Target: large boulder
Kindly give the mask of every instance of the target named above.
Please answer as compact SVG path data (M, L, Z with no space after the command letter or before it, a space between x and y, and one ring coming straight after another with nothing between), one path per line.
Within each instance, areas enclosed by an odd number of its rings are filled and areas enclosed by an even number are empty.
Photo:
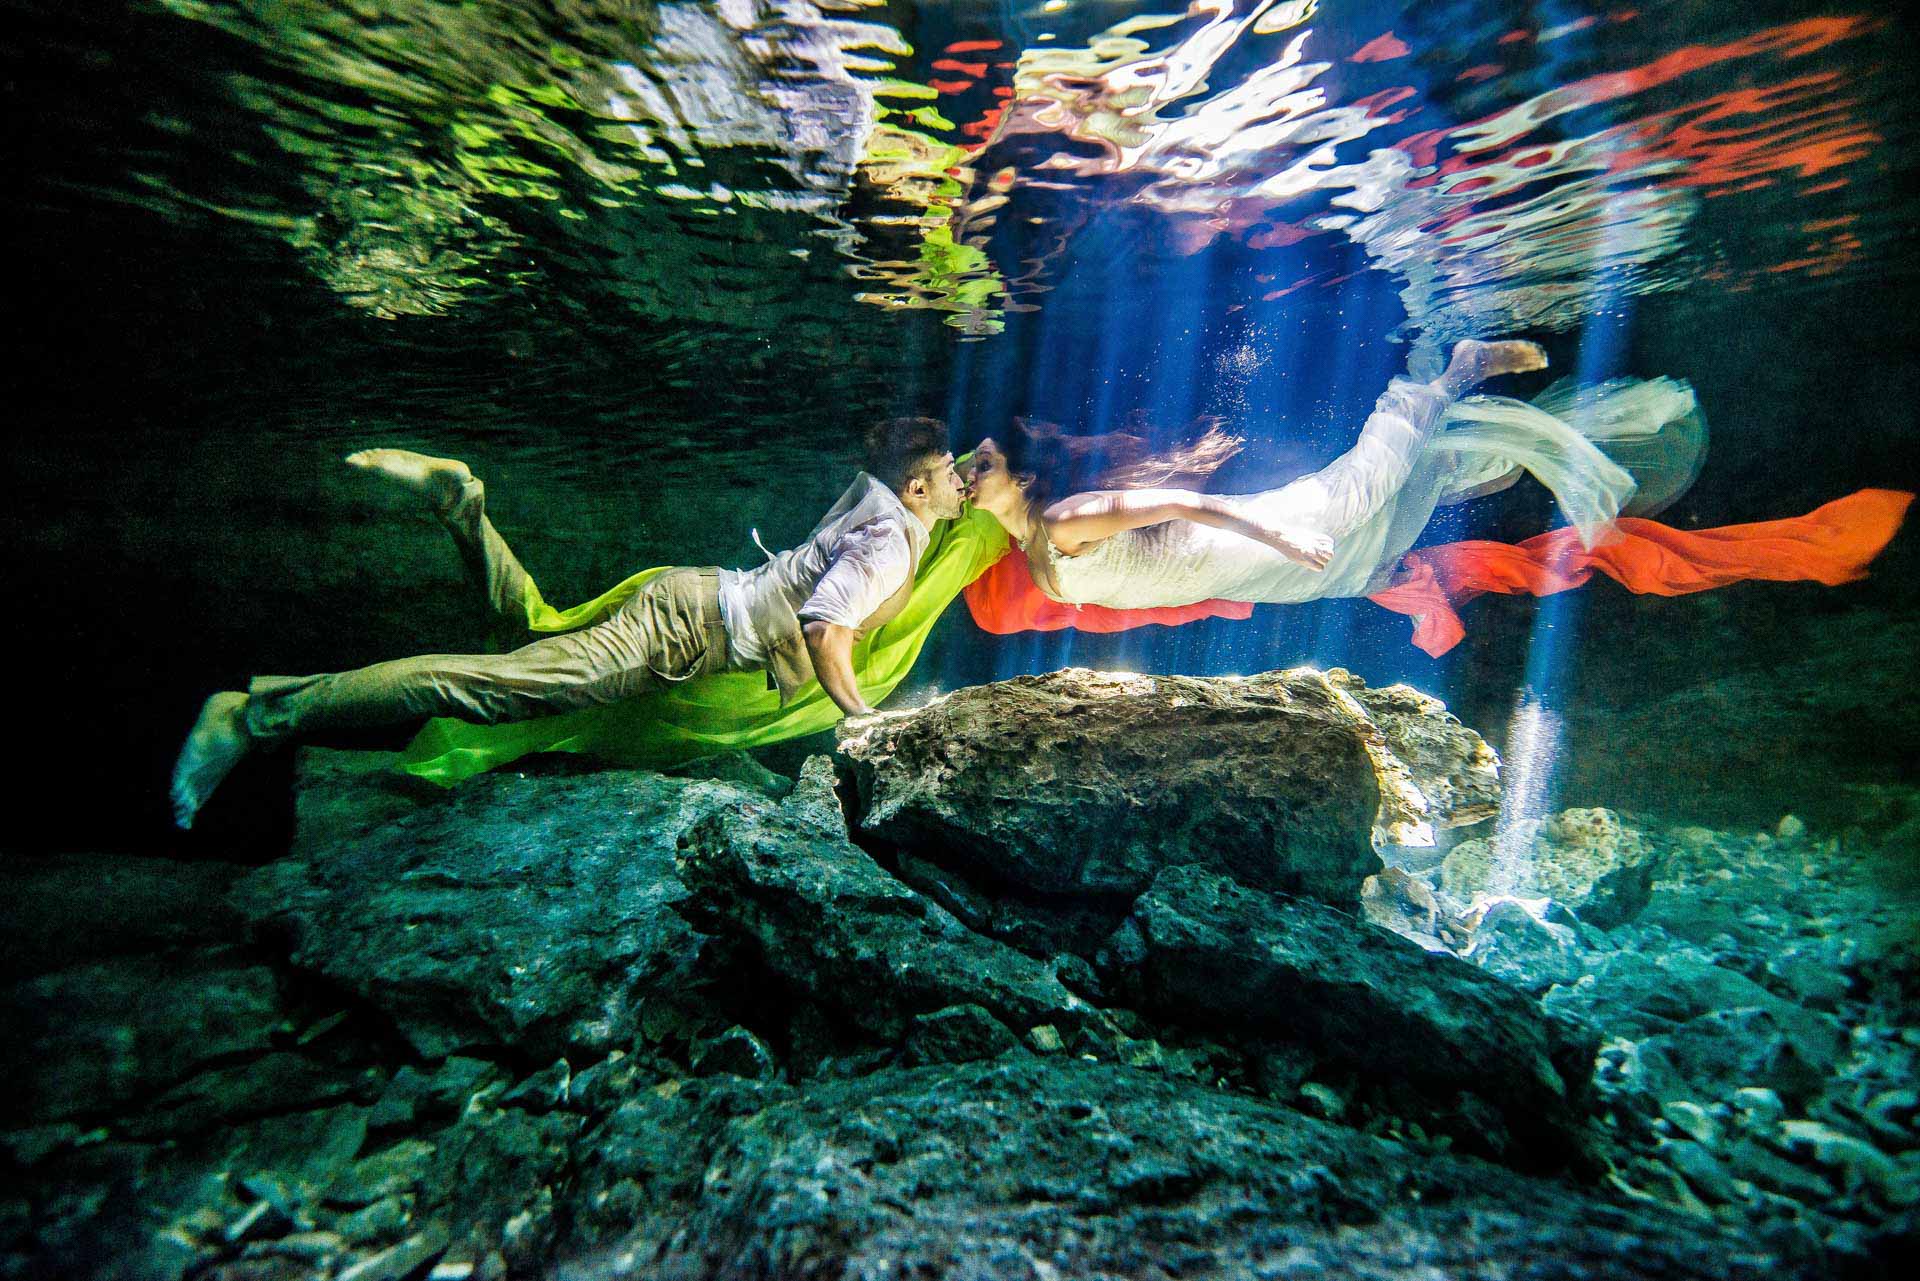
M1497 760L1483 742L1432 700L1406 690L1369 691L1354 677L1302 668L1234 679L1130 675L1072 669L955 691L921 708L857 723L839 737L858 784L865 836L963 872L978 883L1051 896L1131 897L1144 891L1161 868L1185 862L1205 866L1249 885L1349 905L1358 901L1363 879L1383 866L1375 844L1432 844L1435 828L1485 818L1497 805Z
M302 786L302 814L328 818L300 838L298 857L260 869L234 886L233 899L258 937L283 942L294 965L340 984L386 1014L420 1053L434 1059L468 1047L505 1044L543 1061L570 1051L602 1054L634 1039L641 1000L650 993L677 995L693 983L701 940L671 908L685 893L674 875L676 840L709 811L738 807L763 794L725 783L627 771L537 776L494 774L424 802L393 796L361 770L339 767L321 756L322 768ZM378 821L356 816L352 797L379 787ZM344 794L326 801L328 786Z
M891 1042L902 1041L915 1017L965 1003L982 1007L1014 1033L1024 1035L1036 1027L1079 1029L1100 1025L1101 1015L1062 985L1053 970L1023 953L974 933L944 909L899 881L850 841L830 760L817 756L808 762L792 795L778 801L762 799L706 817L689 830L677 874L693 895L678 906L700 929L742 936L768 969L857 1027Z
M1523 1161L1555 1162L1573 1154L1596 1044L1578 1022L1547 1017L1533 999L1448 954L1424 951L1387 930L1320 903L1254 892L1195 866L1162 871L1098 960L1111 987L1147 1014L1189 1026L1305 1044L1317 1057L1423 1097L1426 1114L1471 1146Z
M1425 802L1424 820L1438 831L1467 827L1498 815L1500 803L1499 757L1485 740L1448 711L1443 701L1403 684L1373 688L1351 673L1337 668L1324 673L1330 685L1353 698L1385 741L1384 747Z

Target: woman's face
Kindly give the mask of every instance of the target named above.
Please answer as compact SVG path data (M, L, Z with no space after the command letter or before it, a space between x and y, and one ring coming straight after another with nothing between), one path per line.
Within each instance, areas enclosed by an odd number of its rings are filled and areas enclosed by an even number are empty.
M969 497L975 506L994 513L1012 511L1024 501L1024 491L1008 470L1006 458L992 438L982 439L974 451L969 478Z

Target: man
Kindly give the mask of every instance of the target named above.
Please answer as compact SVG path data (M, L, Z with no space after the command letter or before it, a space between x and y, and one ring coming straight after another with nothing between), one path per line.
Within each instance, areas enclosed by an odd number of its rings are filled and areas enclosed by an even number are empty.
M878 423L867 435L867 466L804 542L748 572L707 567L671 569L654 577L601 621L499 654L425 655L342 672L301 677L255 676L246 692L221 691L208 698L177 759L171 787L176 823L185 829L232 767L256 747L315 733L382 726L439 716L490 724L577 710L723 670L765 670L784 703L813 679L847 716L870 712L853 674L852 651L856 638L893 618L906 603L934 521L960 515L963 488L939 420L907 417ZM524 569L485 515L483 486L462 462L379 448L352 455L346 460L422 496L442 518L497 616L525 625L532 585Z

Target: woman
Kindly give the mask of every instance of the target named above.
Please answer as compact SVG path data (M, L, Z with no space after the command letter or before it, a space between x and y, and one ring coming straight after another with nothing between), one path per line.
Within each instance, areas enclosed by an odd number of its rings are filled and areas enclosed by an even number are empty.
M1697 476L1707 438L1690 386L1671 379L1623 379L1581 389L1564 380L1530 403L1463 392L1492 375L1544 367L1544 354L1530 342L1459 343L1447 372L1429 384L1397 378L1381 398L1354 447L1327 467L1276 490L1229 498L1155 486L1203 477L1231 455L1231 441L1214 433L1181 450L1095 473L1085 462L1096 447L1143 452L1144 442L1130 436L1070 438L1017 425L1002 441L983 441L972 464L970 492L975 507L998 518L1025 555L1004 557L965 589L975 623L995 634L1063 628L1110 632L1150 623L1174 625L1206 617L1247 618L1254 604L1362 596L1414 620L1413 644L1437 658L1465 637L1458 607L1484 593L1543 595L1578 588L1600 572L1635 593L1676 596L1752 580L1845 583L1859 579L1900 528L1914 495L1904 491L1864 488L1800 516L1704 529L1677 529L1647 518L1678 498ZM1571 523L1516 544L1471 540L1410 550L1438 506L1498 491L1524 470L1548 487Z
M1690 480L1704 442L1689 388L1666 380L1613 383L1578 407L1584 433L1549 412L1511 400L1460 397L1489 377L1545 368L1545 352L1530 341L1459 342L1446 371L1430 383L1395 378L1349 451L1322 469L1278 489L1250 495L1219 496L1168 488L1073 489L1090 480L1066 440L1017 426L1002 440L983 440L973 459L970 492L974 505L995 515L1022 549L1036 585L1053 601L1127 609L1179 606L1210 600L1279 603L1368 594L1413 543L1438 505L1502 488L1525 467L1554 489L1580 529L1595 537L1635 493L1635 478L1595 447L1589 436L1639 442L1642 454L1657 458L1664 497L1673 497L1676 472ZM1653 450L1646 444L1662 435L1690 437L1691 446ZM1167 471L1195 469L1168 457Z

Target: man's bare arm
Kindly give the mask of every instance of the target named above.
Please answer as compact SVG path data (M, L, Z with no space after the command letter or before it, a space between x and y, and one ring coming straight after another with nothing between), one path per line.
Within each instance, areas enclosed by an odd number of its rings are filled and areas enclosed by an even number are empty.
M870 714L873 710L865 701L858 687L852 667L851 652L858 633L855 629L822 620L814 620L804 624L803 633L816 676L823 689L844 714L849 716Z
M1054 546L1069 554L1122 531L1183 519L1227 530L1259 542L1308 567L1322 570L1331 558L1332 541L1314 531L1268 528L1244 517L1230 505L1211 495L1176 489L1147 489L1139 490L1097 491L1075 495L1050 505L1043 515Z

